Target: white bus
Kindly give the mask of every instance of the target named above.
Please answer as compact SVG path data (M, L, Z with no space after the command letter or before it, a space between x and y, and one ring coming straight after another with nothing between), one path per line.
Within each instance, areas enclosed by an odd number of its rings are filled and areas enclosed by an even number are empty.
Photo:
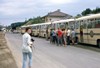
M50 25L52 23L48 22L46 23L40 23L39 26L39 36L41 37L45 37L46 39L46 33L47 27L49 31Z
M65 20L61 20L52 22L52 28L58 29L56 28L64 29L71 28L69 29L75 28L75 20L73 19L67 19Z
M20 30L21 34L23 34L25 33L25 28L30 26L28 25L23 25L25 26L21 26L21 32Z
M39 24L34 24L29 26L32 28L32 35L34 36L38 36L39 34Z
M100 47L100 13L98 14L93 14L88 16L84 16L76 19L75 20L76 23L75 23L77 35L78 37L78 41L81 43L91 44L96 45L99 47Z

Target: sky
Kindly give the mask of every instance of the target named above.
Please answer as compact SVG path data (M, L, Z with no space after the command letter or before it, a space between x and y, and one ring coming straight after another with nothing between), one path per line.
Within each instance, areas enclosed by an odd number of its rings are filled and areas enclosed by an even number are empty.
M71 15L74 16L81 13L81 12L87 8L94 9L97 7L100 7L100 0L0 0L0 24L5 25L10 25L11 23L18 22L22 22L30 18L31 18L39 16L44 16L50 12L57 11L55 10L59 9L63 12Z

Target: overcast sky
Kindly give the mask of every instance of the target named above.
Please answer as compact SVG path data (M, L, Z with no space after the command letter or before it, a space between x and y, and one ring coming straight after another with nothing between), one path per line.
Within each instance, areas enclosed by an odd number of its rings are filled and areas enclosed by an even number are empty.
M56 11L54 10L61 9L61 11L71 15L74 16L80 13L87 8L95 9L96 7L100 7L100 0L0 0L0 24L6 25L10 25L12 23L20 21L25 21L25 19L33 18L34 17L39 16L43 16L47 14L49 12Z

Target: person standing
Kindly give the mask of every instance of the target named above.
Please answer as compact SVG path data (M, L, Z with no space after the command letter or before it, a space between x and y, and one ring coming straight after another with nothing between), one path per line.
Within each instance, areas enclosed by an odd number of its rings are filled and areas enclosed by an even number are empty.
M53 43L52 33L52 29L50 29L50 43Z
M52 32L53 43L55 44L56 42L56 35L55 28Z
M67 30L67 45L70 45L70 38L71 32L69 28Z
M31 28L27 27L25 30L27 31L23 34L23 43L22 48L23 60L22 68L26 68L27 57L29 57L29 66L28 64L29 68L32 68L32 51L31 47L33 43L31 40L31 36L30 35L32 31L31 32Z
M62 47L62 36L63 34L60 28L59 27L57 32L58 38L57 46L58 45L60 44Z
M72 44L74 45L75 44L75 40L76 34L74 30L75 29L72 29L71 34Z
M61 30L63 31L63 37L62 35L63 41L64 47L65 47L67 42L66 41L66 34L67 34L65 29Z
M46 40L50 39L48 37L48 27L47 25L46 32Z

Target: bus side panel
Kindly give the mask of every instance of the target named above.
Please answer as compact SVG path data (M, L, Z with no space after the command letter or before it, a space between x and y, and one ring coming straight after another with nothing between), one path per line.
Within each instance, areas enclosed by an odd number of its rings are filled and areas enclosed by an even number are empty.
M100 39L100 29L98 28L91 28L93 29L88 29L88 33L89 35L88 36L89 40L89 44L92 44L97 45L97 39Z

